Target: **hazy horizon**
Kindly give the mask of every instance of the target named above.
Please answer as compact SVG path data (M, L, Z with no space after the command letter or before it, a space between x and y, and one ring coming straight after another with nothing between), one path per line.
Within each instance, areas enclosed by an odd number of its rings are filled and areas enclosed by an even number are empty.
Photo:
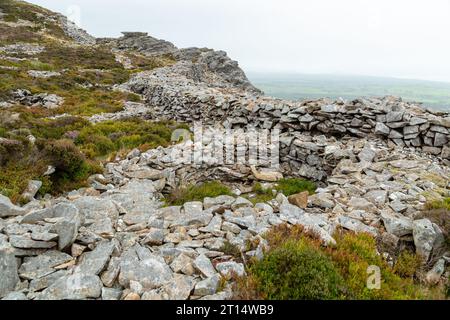
M283 72L272 71L267 72L261 71L249 71L245 73L251 77L263 75L266 76L272 76L276 77L279 76L284 78L287 77L310 76L317 76L324 77L322 76L337 77L355 77L381 79L386 79L404 81L413 81L435 83L450 84L450 80L432 80L413 78L408 77L392 76L382 76L363 74L338 73L318 73L296 72L287 72L289 71Z
M431 3L423 0L372 1L346 0L339 1L329 0L304 1L284 0L217 0L213 2L206 0L130 0L125 3L118 0L103 1L97 0L32 0L31 2L67 15L96 37L119 37L121 31L144 31L155 37L170 41L179 47L206 47L226 51L246 72L351 75L425 80L450 82L450 41L446 41L450 27L450 0L436 0Z

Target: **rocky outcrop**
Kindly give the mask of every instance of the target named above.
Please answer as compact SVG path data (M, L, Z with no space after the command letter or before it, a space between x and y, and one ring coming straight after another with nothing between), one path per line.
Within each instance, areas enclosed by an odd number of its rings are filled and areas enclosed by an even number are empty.
M178 50L176 46L171 43L167 41L158 39L148 35L148 33L142 32L122 32L123 36L118 38L101 38L97 39L97 43L102 44L106 44L114 47L120 50L131 50L147 55L158 55L169 54L174 52Z
M56 13L55 18L59 23L60 26L66 34L69 37L75 42L79 44L86 45L93 45L96 43L96 39L84 30L80 28L73 22L69 20L64 16Z
M262 93L259 89L255 88L250 82L236 61L230 59L224 51L215 51L211 49L190 47L192 48L179 49L174 45L167 41L154 38L143 32L123 32L123 36L119 38L101 38L96 40L98 44L111 46L117 53L118 59L124 62L124 65L129 65L120 54L120 52L132 51L151 56L156 56L167 55L180 62L180 64L173 73L179 73L196 82L210 83L214 86L225 87L235 87L258 95Z

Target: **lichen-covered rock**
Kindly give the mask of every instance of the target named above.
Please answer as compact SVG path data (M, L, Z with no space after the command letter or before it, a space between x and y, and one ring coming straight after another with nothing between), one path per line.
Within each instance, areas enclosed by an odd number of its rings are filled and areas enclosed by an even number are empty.
M37 300L78 300L92 298L99 298L102 293L102 283L97 275L88 275L80 273L75 273L75 274L62 277L37 296Z
M4 247L0 247L0 297L6 296L7 294L15 289L16 285L19 281L18 271L18 267L16 259L13 252L12 248Z
M438 226L434 225L430 220L426 219L421 219L413 222L413 231L414 243L416 247L416 251L418 255L422 257L427 262L434 248L436 248L439 243L443 241L443 237L441 232Z
M15 216L25 215L27 212L26 210L13 204L8 197L6 197L0 194L0 218Z

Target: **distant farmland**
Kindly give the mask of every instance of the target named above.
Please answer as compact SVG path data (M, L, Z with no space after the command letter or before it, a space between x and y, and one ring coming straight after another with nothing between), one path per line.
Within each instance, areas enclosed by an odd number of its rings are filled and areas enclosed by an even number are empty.
M323 97L351 99L364 96L366 97L392 95L399 96L408 101L422 102L425 107L429 107L436 110L450 111L450 83L389 78L354 76L320 75L308 75L298 74L294 75L284 74L265 74L249 73L248 76L254 85L264 91L266 95L280 98L296 100L297 99L319 98Z

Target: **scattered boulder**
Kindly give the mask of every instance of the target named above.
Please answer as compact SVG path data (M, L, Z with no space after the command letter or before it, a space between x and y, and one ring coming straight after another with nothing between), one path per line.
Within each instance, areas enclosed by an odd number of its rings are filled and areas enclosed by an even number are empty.
M39 295L37 297L38 300L79 300L93 298L99 298L102 293L102 283L97 275L88 275L80 273L75 273L75 274L62 277L46 289Z
M443 240L441 231L438 226L434 225L430 220L426 219L422 219L413 221L413 236L417 254L422 257L423 260L428 261L430 255L434 248L436 248L439 242Z
M288 199L290 203L299 207L300 208L304 209L307 207L308 203L309 192L308 191L304 191L304 192L299 193L289 196Z
M231 261L227 261L229 262L223 262L216 265L217 270L219 271L221 275L227 278L229 278L233 276L237 276L241 277L245 275L246 275L245 269L243 264L242 263L238 263Z
M12 203L9 198L4 196L0 194L0 218L3 218L13 216L17 216L24 215L28 212L26 210L13 204Z
M35 180L30 180L27 187L23 193L22 194L22 198L29 202L33 200L35 196L41 187L43 182Z

